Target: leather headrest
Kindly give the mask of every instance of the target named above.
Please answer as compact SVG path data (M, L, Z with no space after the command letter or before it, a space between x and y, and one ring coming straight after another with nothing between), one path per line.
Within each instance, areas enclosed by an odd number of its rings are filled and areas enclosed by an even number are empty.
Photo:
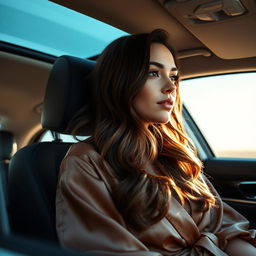
M60 56L55 62L50 74L47 86L43 105L42 120L42 126L47 129L62 133L71 133L67 128L69 122L78 110L85 105L90 97L89 93L92 81L88 78L95 65L94 61L84 59L70 56Z
M0 159L3 160L9 160L11 157L13 149L14 138L12 133L8 131L1 130L0 133Z

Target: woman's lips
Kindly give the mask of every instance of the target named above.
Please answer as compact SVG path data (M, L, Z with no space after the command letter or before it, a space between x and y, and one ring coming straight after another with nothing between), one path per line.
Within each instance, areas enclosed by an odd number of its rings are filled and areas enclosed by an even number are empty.
M168 100L165 100L157 102L157 104L158 104L163 108L167 110L171 110L173 106L173 101L170 100L170 99L166 99Z

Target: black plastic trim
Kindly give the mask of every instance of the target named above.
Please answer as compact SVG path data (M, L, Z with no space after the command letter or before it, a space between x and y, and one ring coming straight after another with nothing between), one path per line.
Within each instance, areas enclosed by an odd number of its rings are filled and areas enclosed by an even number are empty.
M202 133L199 128L194 121L191 115L185 105L183 103L183 116L190 128L193 132L198 141L198 142L201 146L205 153L207 157L207 158L211 158L215 157L215 155L207 141Z
M13 44L0 41L0 50L6 52L13 53L22 56L31 58L42 61L50 63L54 63L57 57L52 55L46 54L42 52L34 50L24 47Z
M7 200L6 196L7 190L7 186L6 181L4 175L5 170L4 169L3 161L1 161L0 164L0 210L0 237L4 235L9 235L10 233L10 227L8 215L7 210Z

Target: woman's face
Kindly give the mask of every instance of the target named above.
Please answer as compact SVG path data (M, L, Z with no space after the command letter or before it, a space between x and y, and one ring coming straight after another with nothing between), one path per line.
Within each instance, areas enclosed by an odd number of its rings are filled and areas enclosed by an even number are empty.
M170 118L176 98L176 84L178 77L178 71L176 66L174 60L173 56L167 47L162 44L158 43L152 43L150 50L150 63L147 81L142 89L135 98L133 104L134 109L141 119L147 125L154 123L166 123L170 121Z

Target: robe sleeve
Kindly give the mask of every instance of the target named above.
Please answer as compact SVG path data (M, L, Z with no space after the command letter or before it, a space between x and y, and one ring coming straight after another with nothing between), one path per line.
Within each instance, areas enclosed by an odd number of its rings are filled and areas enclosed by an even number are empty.
M78 156L74 155L68 155L62 162L59 179L56 198L56 227L59 240L63 247L84 251L88 251L93 252L93 255L104 255L112 256L116 255L125 256L162 256L157 252L151 251L128 230L121 215L116 208L109 192L104 182L97 174L87 155Z
M236 238L242 239L256 246L256 230L249 230L249 224L248 220L234 209L224 202L223 203L223 214L222 225L220 231L218 232L218 236L221 243L225 249L228 243L228 242ZM256 254L256 250L255 248L255 252Z
M205 176L204 179L208 185L210 189L216 196L219 202L219 207L213 211L218 212L217 217L219 223L218 227L218 231L216 233L219 241L219 245L221 249L226 250L229 241L236 239L241 239L256 246L256 230L249 230L249 221L237 211L221 200L219 195L213 186ZM255 251L256 254L256 248Z

